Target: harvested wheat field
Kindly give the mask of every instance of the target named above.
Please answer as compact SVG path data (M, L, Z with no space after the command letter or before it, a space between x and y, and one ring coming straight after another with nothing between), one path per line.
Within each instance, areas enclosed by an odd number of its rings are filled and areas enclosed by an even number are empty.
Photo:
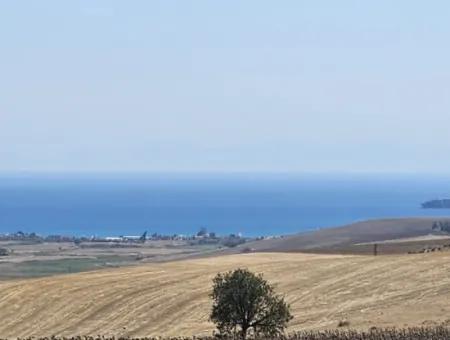
M213 277L217 272L242 267L263 273L268 280L276 284L279 292L285 294L292 307L294 317L288 330L336 328L340 320L347 320L352 328L360 328L413 325L429 325L448 322L450 318L450 252L446 253L374 257L363 256L319 255L271 253L245 254L158 264L20 281L10 281L0 283L0 337L95 334L140 336L153 335L176 336L211 334L214 327L208 321L210 302L208 295Z

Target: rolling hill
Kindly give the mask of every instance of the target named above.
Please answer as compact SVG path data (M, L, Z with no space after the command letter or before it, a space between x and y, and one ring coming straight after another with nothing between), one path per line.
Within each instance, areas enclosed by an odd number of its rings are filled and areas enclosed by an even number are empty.
M340 320L348 320L351 327L357 327L419 325L444 322L450 318L450 251L430 254L409 255L369 256L324 255L281 253L263 253L245 254L163 263L36 279L1 282L0 288L0 337L66 335L105 334L141 336L156 335L190 335L211 334L213 326L208 320L210 301L208 294L211 288L211 280L216 273L239 267L246 267L254 271L264 273L266 278L277 285L277 290L286 296L292 307L294 317L289 330L335 328Z
M450 243L450 240L444 240L425 238L431 234L440 234L432 230L433 222L437 220L442 221L450 221L450 218L437 217L433 218L404 218L371 220L359 222L340 227L322 229L315 231L282 237L252 242L244 245L235 250L228 251L231 252L239 252L245 248L261 252L302 252L352 254L365 254L373 252L373 246L366 243L382 243L387 240L392 241L388 244L384 245L379 249L383 252L389 254L400 253L404 253L420 249L428 244L435 245ZM404 242L406 238L411 238L411 242ZM397 244L392 240L399 240L401 244ZM424 237L422 242L419 237Z

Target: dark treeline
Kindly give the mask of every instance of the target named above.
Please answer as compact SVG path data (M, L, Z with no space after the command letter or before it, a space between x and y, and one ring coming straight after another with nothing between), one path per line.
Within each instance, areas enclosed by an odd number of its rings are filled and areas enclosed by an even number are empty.
M432 230L436 231L440 231L448 233L450 233L450 222L448 221L435 221L432 226Z

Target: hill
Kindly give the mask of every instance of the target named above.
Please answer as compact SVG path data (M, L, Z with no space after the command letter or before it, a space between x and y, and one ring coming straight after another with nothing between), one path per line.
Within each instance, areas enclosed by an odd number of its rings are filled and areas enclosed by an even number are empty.
M209 292L211 288L211 280L216 273L239 267L247 267L254 271L264 273L266 278L277 285L277 290L285 295L291 304L294 317L289 330L335 328L340 320L348 320L351 327L420 325L445 322L450 316L450 252L394 256L356 256L270 253L244 254L113 269L37 279L0 282L0 337L10 337L37 335L51 335L106 334L140 336L153 335L179 335L210 334L214 327L208 321L210 306Z
M341 227L321 229L316 231L249 243L233 251L238 252L245 248L263 252L303 252L353 254L360 254L373 253L373 243L378 243L383 244L380 250L385 253L392 254L418 250L428 245L450 244L450 240L444 237L440 238L429 238L430 234L441 234L432 229L434 220L449 222L450 218L435 217L437 218L407 218L372 220L355 223ZM390 242L383 245L386 241ZM446 235L450 238L450 234Z

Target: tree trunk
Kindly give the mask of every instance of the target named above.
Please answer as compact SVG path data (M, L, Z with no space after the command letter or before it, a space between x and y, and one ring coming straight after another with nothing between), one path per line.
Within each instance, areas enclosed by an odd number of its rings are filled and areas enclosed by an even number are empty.
M242 331L241 336L243 340L246 340L247 334L247 333L249 326L247 324L243 324L245 325L242 325Z

